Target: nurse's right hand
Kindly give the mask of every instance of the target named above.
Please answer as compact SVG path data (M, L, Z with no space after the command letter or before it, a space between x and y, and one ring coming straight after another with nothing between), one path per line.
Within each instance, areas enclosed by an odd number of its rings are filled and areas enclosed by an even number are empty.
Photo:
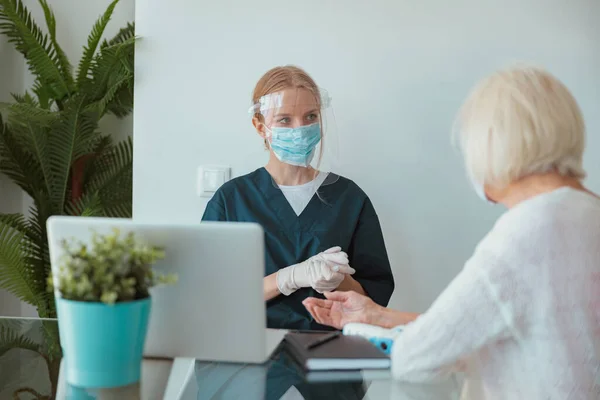
M277 274L277 286L280 292L287 296L291 294L300 288L307 287L311 287L320 293L335 290L344 279L346 275L354 274L355 270L348 265L348 257L346 253L342 251L340 247L334 247L316 255L301 263L279 270Z

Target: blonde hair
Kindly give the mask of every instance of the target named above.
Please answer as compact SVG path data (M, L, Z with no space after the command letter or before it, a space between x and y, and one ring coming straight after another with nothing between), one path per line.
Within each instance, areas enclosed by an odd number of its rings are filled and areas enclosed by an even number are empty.
M502 188L510 183L528 175L555 171L563 175L581 179L585 177L582 161L585 144L585 126L582 113L575 99L565 85L545 70L529 66L517 66L495 73L478 84L469 95L461 109L455 125L468 174L474 181Z
M252 104L258 103L261 97L273 93L292 88L303 88L312 92L319 102L320 98L319 90L315 82L302 68L290 65L286 66L280 66L273 68L265 73L259 80L256 85L252 97Z
M263 96L288 89L298 88L306 89L314 94L317 104L320 104L321 98L319 89L312 77L304 70L296 66L290 65L275 67L266 72L258 81L253 92L252 99L252 104L257 104ZM253 116L261 122L264 122L263 115L257 112ZM321 141L319 160L319 164L323 154L323 146ZM321 114L319 117L321 124L321 129L323 129ZM268 148L267 138L264 145Z

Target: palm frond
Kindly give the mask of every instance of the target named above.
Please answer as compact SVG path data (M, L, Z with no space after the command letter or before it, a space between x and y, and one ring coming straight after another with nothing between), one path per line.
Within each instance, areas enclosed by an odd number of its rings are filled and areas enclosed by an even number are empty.
M40 345L30 338L13 330L9 328L4 326L0 326L0 358L9 351L13 349L23 349L32 351L40 354Z
M123 43L129 41L135 37L135 23L130 23L128 22L126 26L120 29L118 33L112 38L109 40L104 40L101 46L101 48Z
M42 175L42 169L35 157L29 152L24 150L21 143L10 130L8 125L4 124L0 114L0 173L4 173L8 177L23 190L35 200L48 194L44 189L44 180L40 178Z
M43 233L39 235L39 229L33 228L31 219L27 222L22 214L0 214L0 286L10 291L22 300L28 302L36 307L40 316L54 316L54 300L52 294L46 291L46 280L50 273L50 261L44 222ZM37 211L32 208L33 218L37 218ZM3 262L12 257L13 262ZM11 248L15 253L11 256L10 252Z
M0 214L0 223L9 228L21 233L26 234L27 226L26 221L23 215L18 213L12 214Z
M15 103L10 107L9 120L10 127L16 140L22 145L22 149L28 152L35 160L35 165L40 167L42 185L39 189L46 193L50 192L52 177L49 160L48 149L48 131L51 126L56 123L57 114L50 111L27 103Z
M32 257L39 261L48 261L47 245L46 247L47 239L46 220L52 215L49 209L48 202L40 204L34 204L29 210L30 215L26 225L26 233L31 242L29 248L27 255ZM45 278L48 271L45 271L36 278Z
M38 207L32 206L29 210L30 217L27 221L26 228L26 232L33 243L38 244L42 244L42 241L45 240L45 222L47 222L43 220L43 217L48 214L44 213L43 214L38 211Z
M36 101L30 96L25 95L21 99L24 101L11 104L8 110L9 111L8 122L11 124L17 124L24 126L31 124L35 124L44 127L49 127L57 120L57 114L50 110L38 107Z
M133 79L133 74L121 71L119 71L111 75L110 83L108 81L106 91L100 99L90 104L89 108L103 115L108 111L112 111L116 116L121 117L130 114L133 108L133 97L125 96L130 93L129 87L131 82Z
M117 117L122 118L129 115L133 112L134 98L133 83L133 79L127 83L129 84L120 87L113 97L111 101L107 103L106 107L106 111L113 114Z
M38 0L44 12L45 17L51 43L56 54L55 62L60 69L69 92L74 91L74 83L72 73L72 67L65 53L59 44L56 37L56 20L53 12L46 0Z
M20 214L0 214L0 286L12 293L23 301L36 305L40 305L40 284L32 274L32 269L30 264L26 260L23 253L23 246L28 244L29 239L26 235L26 225L24 217Z
M34 21L29 11L22 0L0 0L0 33L5 35L20 53L24 55L30 70L43 84L47 86L54 99L61 99L69 92L69 88L64 79L58 60L58 56L47 36Z
M121 217L126 218L131 217L132 193L133 143L132 138L130 137L111 148L101 157L96 161L95 174L90 180L86 187L86 191L98 193L101 202L106 216L113 217Z
M30 217L27 222L27 227L26 232L29 238L29 242L24 250L25 257L29 265L33 266L33 274L36 282L40 282L40 297L38 306L38 312L40 316L54 317L55 305L53 295L46 291L46 279L51 273L51 269L46 226L46 221L52 215L49 202L36 203L29 211Z
M77 76L77 84L79 86L87 80L90 67L92 61L106 27L113 13L115 7L120 0L114 0L108 7L102 16L96 21L88 38L87 46L84 49L84 53L80 61Z
M57 321L47 320L43 320L41 324L42 337L43 335L44 339L44 343L41 343L41 347L42 353L46 355L50 360L61 357L61 351L59 335L59 329Z
M100 200L98 193L96 192L84 196L80 199L75 201L68 204L66 208L68 214L76 216L93 217L104 216L103 206Z
M23 239L21 242L21 254L26 264L30 267L28 271L28 277L30 281L40 293L38 293L38 300L43 299L45 294L45 288L46 280L49 270L32 268L36 266L43 261L49 263L49 253L46 244L47 240L45 232L45 222L41 236L38 233L38 229L32 229L32 220L26 220L22 214L0 214L0 224L4 223L5 227L23 235ZM30 211L34 218L38 217L36 209L32 208Z
M100 102L104 98L103 104L109 104L117 95L121 90L132 90L134 73L132 69L135 46L135 37L124 42L104 47L96 55L93 60L90 68L91 74L91 80L82 89L89 97L92 103ZM120 95L118 98L122 100L124 96Z
M30 95L28 91L27 92L26 90L24 95L20 95L15 93L11 93L11 95L16 102L19 103L25 103L34 106L39 106L39 102Z
M50 163L54 180L50 196L54 207L59 209L58 213L63 214L72 163L80 157L90 152L97 141L96 129L98 123L96 115L84 111L85 98L80 98L72 100L61 113L61 119L56 128L50 131L49 142L49 153Z
M49 109L53 105L52 94L49 87L45 86L40 79L36 79L32 88L32 91L37 97L40 108Z
M109 135L102 135L99 139L91 153L89 160L85 163L83 172L82 176L82 180L84 191L87 191L88 186L88 182L94 177L98 170L98 168L101 164L98 162L106 153L110 151L113 145L113 138Z

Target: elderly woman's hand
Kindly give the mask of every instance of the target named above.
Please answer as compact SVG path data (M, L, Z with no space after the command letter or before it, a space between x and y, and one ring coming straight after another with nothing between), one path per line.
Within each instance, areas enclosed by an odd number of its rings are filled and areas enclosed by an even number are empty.
M327 299L307 298L302 303L319 324L331 326L338 329L342 329L347 323L355 322L368 324L375 320L378 312L381 307L374 302L368 297L364 296L352 291L346 292L329 292L323 293Z

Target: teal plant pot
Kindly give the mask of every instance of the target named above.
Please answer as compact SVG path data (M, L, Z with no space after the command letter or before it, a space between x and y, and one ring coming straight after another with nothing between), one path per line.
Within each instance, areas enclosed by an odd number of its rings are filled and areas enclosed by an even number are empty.
M71 385L84 388L109 388L129 385L140 381L141 365L151 306L150 298L129 302L117 303L111 306L101 303L66 300L56 297L57 311L60 339L66 370L66 381Z

